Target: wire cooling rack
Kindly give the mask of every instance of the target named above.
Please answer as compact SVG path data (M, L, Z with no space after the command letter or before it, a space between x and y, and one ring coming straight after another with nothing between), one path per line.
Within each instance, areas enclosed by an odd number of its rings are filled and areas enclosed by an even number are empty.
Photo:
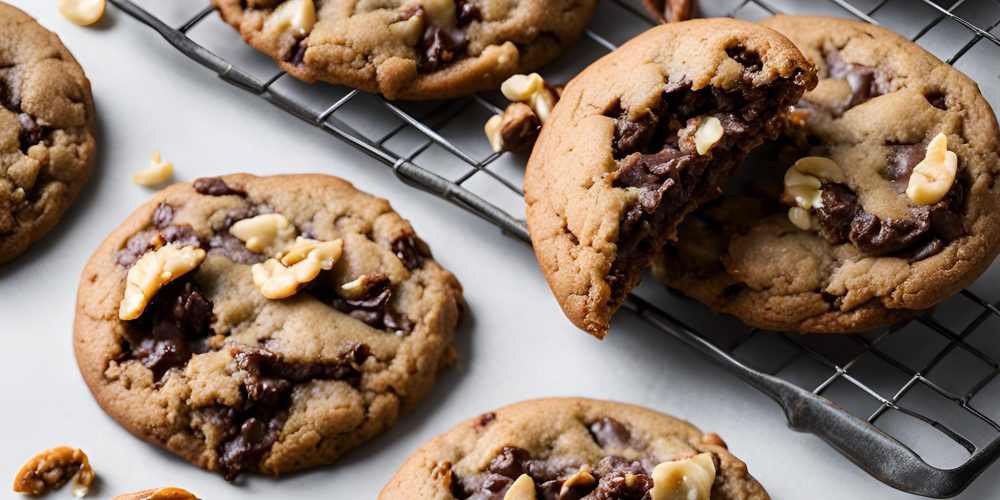
M749 329L731 318L718 317L646 280L624 307L681 343L688 345L774 399L783 408L792 429L814 433L873 476L894 488L925 496L950 497L965 489L1000 453L1000 383L994 380L1000 369L1000 344L991 337L1000 333L1000 267L995 266L972 287L909 323L854 336L804 336ZM497 93L485 93L450 101L397 103L355 90L328 85L306 85L277 70L273 62L244 45L237 34L222 22L205 1L109 0L124 12L155 30L184 55L216 73L224 81L249 92L357 148L392 169L402 182L443 198L487 220L518 241L530 244L523 218L522 182L525 156L492 153L482 133L482 126L505 102ZM951 0L701 0L699 7L703 16L729 16L754 21L777 13L830 15L856 18L888 27L912 39L977 80L995 109L1000 109L1000 0ZM596 17L580 41L543 74L549 82L566 81L596 58L653 25L637 0L599 0Z

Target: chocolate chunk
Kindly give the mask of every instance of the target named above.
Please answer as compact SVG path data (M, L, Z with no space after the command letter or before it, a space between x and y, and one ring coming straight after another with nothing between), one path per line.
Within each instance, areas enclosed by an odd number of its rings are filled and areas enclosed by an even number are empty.
M945 243L939 238L932 238L924 243L916 246L909 250L895 256L904 259L909 263L914 263L940 253L945 248Z
M914 168L926 156L926 145L918 144L913 145L895 145L891 146L886 168L883 172L883 177L892 182L899 192L905 191Z
M525 471L522 462L530 458L530 453L523 449L515 447L504 447L498 455L492 460L487 468L488 471L513 479L517 478Z
M481 10L477 4L470 0L457 0L456 2L457 22L457 26L460 28L465 28L474 21L482 21L482 15Z
M18 113L17 118L19 126L19 142L20 150L25 153L32 146L41 142L43 137L43 129L32 116L25 113Z
M244 471L254 469L261 456L272 447L284 424L284 420L276 417L266 421L256 417L249 417L241 423L238 434L233 438L222 443L219 452L219 466L223 473L226 480L231 481Z
M434 71L456 59L456 53L465 49L468 43L465 31L454 28L445 28L435 25L429 25L418 44L422 57L418 68L424 72Z
M839 244L848 240L851 223L859 210L857 196L844 184L823 184L822 195L823 205L815 211L819 221L821 230L828 241L832 244Z
M391 248L394 253L403 263L407 269L412 270L420 267L423 263L425 258L430 256L425 244L413 233L409 233L398 237L391 243Z
M626 426L616 420L609 417L605 417L590 424L589 429L592 436L597 444L602 447L615 446L627 446L631 439L630 432Z
M872 98L885 94L890 90L889 77L884 71L867 66L848 63L842 59L839 52L833 51L827 53L826 59L828 67L828 77L835 79L846 79L851 88L852 93L848 100L835 112L839 114Z
M307 50L306 39L304 38L298 40L288 54L286 61L293 65L297 66L302 64L304 60L304 56Z
M476 426L480 428L484 428L493 422L496 418L496 414L492 412L488 412L481 415L476 422Z
M903 249L917 242L930 229L929 215L926 209L917 209L912 211L915 217L911 219L882 219L867 212L862 211L856 215L851 224L849 235L850 241L861 250L869 254L878 255L886 254Z
M152 222L153 226L159 229L162 229L166 227L172 222L174 215L174 211L172 206L165 203L161 203L154 212L152 218Z
M253 252L247 248L244 242L226 232L214 234L210 240L208 253L221 255L234 262L247 265L263 262L268 258L265 255Z
M218 177L197 178L193 183L194 188L199 194L214 196L233 195L244 196L247 194L243 191L231 188L225 181Z
M541 500L560 500L560 495L564 481L556 479L558 480L552 480L546 481L536 486L536 496Z
M127 324L127 333L128 345L132 346L125 359L136 359L154 373L154 380L159 381L169 369L182 367L195 354L208 351L206 339L213 334L211 323L213 316L213 306L210 300L201 293L197 286L189 281L181 279L166 286L155 296L140 318Z
M500 133L503 149L508 151L517 152L525 149L535 142L540 132L541 122L531 109L524 103L515 102L509 105L504 112Z
M260 384L262 379L277 378L296 383L317 379L345 381L355 386L360 380L361 373L358 367L370 356L370 348L365 344L355 344L343 353L338 361L298 362L285 361L279 354L260 348L238 347L231 348L237 366L248 373L253 381L247 384L249 389L249 385ZM254 388L257 393L264 392L266 388Z
M742 46L734 46L726 49L726 54L745 68L745 77L752 77L752 73L756 73L762 71L763 65L760 56L757 52L748 49Z

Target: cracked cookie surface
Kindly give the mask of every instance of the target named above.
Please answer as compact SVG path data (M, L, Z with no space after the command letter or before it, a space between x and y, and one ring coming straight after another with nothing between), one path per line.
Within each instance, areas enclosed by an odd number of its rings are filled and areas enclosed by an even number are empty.
M962 290L987 268L1000 250L1000 197L997 120L972 80L908 40L888 30L860 22L826 18L778 16L762 23L787 35L819 67L821 82L797 104L786 135L773 145L775 162L759 165L753 188L694 212L681 227L679 241L654 261L654 274L671 287L704 302L717 311L732 314L759 328L821 333L843 333L861 331L907 318ZM783 175L792 163L806 156L831 158L844 178L817 182L822 195L812 213L814 227L804 230L793 225L779 201ZM920 204L907 191L938 134L957 158L955 181L939 190L940 199Z
M717 186L745 157L748 151L777 133L788 107L816 83L812 67L787 39L773 30L732 19L686 21L653 28L590 66L567 86L542 132L529 160L524 183L528 225L538 261L560 306L574 324L597 337L605 336L612 315L639 280L639 274L660 247L674 237L674 228L688 211L717 195Z
M54 227L76 198L91 174L95 156L94 109L89 82L77 62L55 34L47 30L19 9L0 3L0 66L0 264L15 258Z
M501 500L523 473L531 477L537 499L594 498L637 499L648 498L656 466L663 462L687 459L701 453L709 453L716 472L711 487L711 499L765 500L769 497L762 487L749 473L745 464L729 453L723 440L716 434L704 433L688 423L645 408L616 402L574 398L551 398L521 402L477 416L430 440L406 461L383 490L379 498L385 500L400 498ZM659 498L703 498L697 496L679 495ZM561 497L560 490L570 490Z
M579 36L590 19L596 0L387 0L213 0L224 20L237 29L249 44L273 58L289 74L306 81L324 81L382 94L390 99L429 99L452 98L478 91L498 88L503 81L514 74L530 72L553 60ZM291 22L279 22L292 8L296 14Z
M75 354L83 377L102 408L137 437L167 449L204 468L222 472L229 480L246 471L275 475L326 464L387 428L429 391L440 368L454 361L452 338L463 304L459 282L431 258L428 248L386 201L360 192L341 179L319 175L261 177L239 174L175 185L162 191L138 209L104 241L85 267L79 290L74 336ZM310 248L327 241L336 242L341 252L327 255L329 264L288 298L268 300L255 284L256 265L266 262L286 263L306 241ZM135 276L129 271L147 265L154 248L167 249L174 245L203 257L186 273L173 272L135 320L119 320L127 275L131 286ZM286 221L281 231L267 232L275 213ZM249 233L257 236L259 245L239 239Z

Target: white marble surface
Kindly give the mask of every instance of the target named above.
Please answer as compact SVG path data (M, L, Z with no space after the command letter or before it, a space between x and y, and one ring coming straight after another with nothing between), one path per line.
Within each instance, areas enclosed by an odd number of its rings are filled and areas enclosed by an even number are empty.
M84 448L101 478L94 499L159 485L180 485L206 498L373 498L405 458L424 441L464 419L500 405L534 397L575 395L614 399L646 405L692 421L725 437L732 449L777 499L816 498L907 498L866 475L817 438L789 430L777 406L745 384L626 313L616 320L613 333L602 344L575 330L561 315L529 251L482 221L432 197L402 186L389 170L326 135L221 82L168 47L151 31L111 8L98 29L74 26L59 16L52 1L13 0L60 36L80 61L92 82L99 118L99 158L95 175L70 214L25 256L0 269L0 327L5 345L0 351L0 430L0 476L12 477L22 461L39 450L61 444ZM254 477L236 486L132 437L99 410L78 373L70 345L77 279L86 260L106 234L152 193L128 182L129 173L145 166L154 149L176 165L177 180L238 171L258 173L321 172L344 176L362 189L388 198L432 246L439 261L457 275L465 287L470 313L458 333L461 366L444 372L431 395L385 434L329 467L276 480ZM1000 474L989 469L961 498L1000 498ZM158 0L164 9L190 13L197 0Z

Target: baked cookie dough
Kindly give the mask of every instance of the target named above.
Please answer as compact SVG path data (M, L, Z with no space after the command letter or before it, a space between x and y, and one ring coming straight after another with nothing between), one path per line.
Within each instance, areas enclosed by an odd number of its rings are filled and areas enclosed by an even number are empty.
M74 336L75 354L83 377L103 409L134 435L232 479L244 471L275 475L326 464L387 428L430 390L439 369L454 359L452 339L462 306L461 287L454 277L432 260L428 248L386 201L360 192L344 180L322 175L255 176L239 174L169 186L143 205L106 239L85 266L79 290Z
M382 94L389 99L444 99L496 88L511 75L530 72L553 60L582 33L594 9L595 0L389 0L385 1L325 0L213 0L224 20L237 29L249 44L273 58L289 74L309 82L324 81Z
M0 2L0 83L0 264L10 261L53 228L76 198L92 172L96 150L94 135L94 108L89 82L77 62L55 34L40 26L34 19L15 7Z
M962 290L988 267L1000 250L1000 166L997 119L973 81L908 40L885 29L865 23L831 18L778 16L762 23L788 36L819 68L821 82L795 106L786 136L772 146L776 161L759 168L754 188L697 211L681 226L678 243L654 261L654 273L670 286L757 327L804 332L831 333L857 332L904 319Z
M750 150L778 133L789 108L816 80L812 66L786 38L775 31L751 23L729 19L708 19L669 24L651 29L595 63L569 83L541 133L529 161L525 181L528 225L538 261L556 298L568 318L580 328L602 339L607 332L610 318L639 280L640 272L659 249L674 236L676 224L695 207L717 195L719 183L733 171Z
M385 500L404 498L439 499L525 500L562 498L660 500L679 498L694 500L769 499L762 486L749 474L745 464L728 452L722 439L716 434L704 433L688 423L642 407L613 402L574 398L554 398L522 402L480 415L429 441L407 460L383 490L379 498Z

